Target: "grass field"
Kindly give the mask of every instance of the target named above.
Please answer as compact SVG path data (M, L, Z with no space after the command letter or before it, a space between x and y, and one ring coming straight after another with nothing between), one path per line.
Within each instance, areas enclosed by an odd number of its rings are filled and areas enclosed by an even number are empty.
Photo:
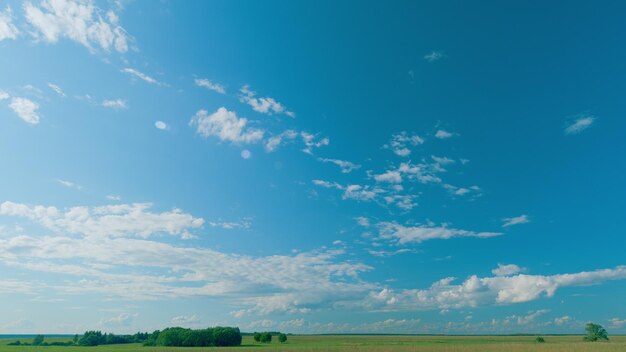
M98 347L12 346L6 345L15 339L0 339L0 352L59 352L63 351L78 352L193 352L211 350L239 351L243 350L260 352L269 351L403 351L465 351L469 352L492 351L514 352L521 351L557 351L561 352L592 351L626 351L626 336L611 336L611 342L582 343L582 336L544 336L546 343L540 344L534 343L535 336L382 336L360 335L290 335L287 343L281 344L276 341L270 344L254 343L251 336L245 336L241 347L206 348L144 347L138 344L97 346ZM58 341L67 341L67 339L46 339L47 342ZM31 342L26 340L22 342Z

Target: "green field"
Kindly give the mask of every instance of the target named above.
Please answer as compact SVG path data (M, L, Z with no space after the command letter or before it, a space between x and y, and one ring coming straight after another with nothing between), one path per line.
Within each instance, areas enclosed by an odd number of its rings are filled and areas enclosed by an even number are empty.
M190 352L213 350L242 351L241 350L261 352L278 350L285 351L462 351L474 352L485 351L502 351L506 352L531 351L626 351L626 336L611 336L611 342L598 342L594 343L582 342L582 336L544 336L546 343L538 344L534 342L535 336L383 336L361 335L292 335L286 344L281 344L276 341L270 344L254 343L251 336L245 336L241 347L203 348L161 347L144 347L139 344L115 345L109 345L93 347L15 346L6 346L15 339L0 339L0 352L59 352L63 351L80 352ZM47 342L58 341L67 341L67 339L46 339ZM22 342L31 342L26 339Z

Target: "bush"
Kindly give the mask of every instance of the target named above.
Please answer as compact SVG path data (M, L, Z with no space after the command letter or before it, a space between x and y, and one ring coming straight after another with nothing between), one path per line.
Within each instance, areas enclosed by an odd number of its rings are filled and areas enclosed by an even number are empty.
M287 340L287 335L283 333L281 333L278 335L278 339L280 343L285 343Z
M21 341L20 340L16 340L16 341L8 343L7 345L14 346L18 346L22 345Z
M607 341L609 340L607 332L601 325L592 323L587 323L585 330L587 331L587 335L583 338L584 341L593 342L603 340L603 341Z
M255 342L260 342L261 337L261 333L256 332L253 334L253 338Z
M38 346L42 344L44 340L44 336L42 335L37 335L33 340L32 345L34 346Z
M545 339L543 337L539 336L535 339L536 344L537 343L545 343Z
M271 333L267 332L262 332L260 338L260 342L265 343L271 343L272 339L272 337Z

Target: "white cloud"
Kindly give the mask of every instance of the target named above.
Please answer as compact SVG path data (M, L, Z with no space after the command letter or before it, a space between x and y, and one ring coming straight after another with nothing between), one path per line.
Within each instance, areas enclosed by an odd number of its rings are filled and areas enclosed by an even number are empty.
M165 130L169 129L169 127L165 122L161 121L156 121L155 123L155 127L160 130Z
M256 92L250 90L249 85L244 85L240 90L239 98L241 102L251 106L253 110L262 113L270 115L273 113L279 114L283 113L290 117L295 117L295 113L287 110L281 103L277 102L274 98L266 97L256 98Z
M387 149L391 149L395 154L399 156L406 157L411 154L411 149L408 147L420 145L424 143L424 139L418 135L414 134L409 134L405 131L404 131L397 134L393 135L389 143L384 145L383 148Z
M113 100L103 100L102 105L104 107L118 110L121 109L126 109L127 107L126 101L121 99L117 99Z
M435 135L436 138L441 139L447 139L452 137L456 134L443 130L438 130Z
M220 107L216 112L210 114L205 110L199 110L190 122L191 126L197 126L197 133L204 137L215 136L224 141L229 141L235 143L254 143L260 141L263 137L264 131L260 129L245 127L248 123L248 119L237 117L236 113L228 110L224 107Z
M527 215L520 215L520 216L502 219L503 223L502 227L507 227L520 224L529 223L530 221Z
M400 183L403 181L400 171L391 170L382 174L376 175L375 174L374 179L378 182L396 183Z
M443 52L439 51L432 51L432 52L424 56L424 59L429 62L433 62L437 61L441 59L445 56Z
M183 325L199 323L202 320L195 314L194 314L190 316L180 315L182 316L177 316L171 319L171 323L177 325Z
M554 319L554 324L559 325L563 325L571 321L572 321L572 319L571 317L566 315L567 316L558 317Z
M323 158L318 158L318 162L319 161L326 163L332 163L340 167L342 173L349 173L361 167L361 165L355 164L349 161L335 159Z
M276 150L285 140L293 140L298 137L299 133L293 130L286 130L280 134L275 136L270 137L267 141L265 145L265 150L268 152L272 152Z
M49 83L47 84L49 88L56 92L59 96L63 97L67 96L66 95L62 89L58 85L51 83Z
M9 106L21 119L30 124L38 124L40 120L39 115L37 111L39 107L38 104L26 98L13 97Z
M330 144L330 140L326 137L321 139L316 140L316 135L307 132L301 131L300 135L305 146L305 147L302 151L308 154L313 154L313 149L322 147Z
M492 270L492 273L496 276L509 276L517 274L526 271L526 269L518 266L514 264L510 264L506 265L498 263L498 267Z
M9 94L2 90L0 90L0 101L6 100L6 99L10 98L10 95Z
M24 3L25 19L31 24L34 30L32 34L37 38L50 43L56 43L60 38L64 37L79 43L94 52L94 47L99 47L107 52L113 49L121 53L128 51L128 39L125 30L119 25L117 15L109 10L109 16L101 16L104 11L94 5L93 1L87 0L42 0L38 6L28 2Z
M138 317L138 314L136 314L122 313L117 316L111 318L105 319L100 320L100 325L106 327L114 327L129 326L136 317Z
M501 233L493 232L477 232L458 229L450 228L445 225L436 226L433 224L426 225L406 226L401 225L395 222L379 222L376 226L378 230L378 239L388 240L396 244L419 243L429 240L438 239L448 239L458 237L469 237L488 238L502 235Z
M528 314L524 316L520 316L516 315L509 316L504 320L514 320L519 325L526 325L531 323L535 321L535 319L550 312L550 310L546 309L542 309L540 310L532 311L528 312Z
M213 227L217 227L228 230L233 229L248 229L252 226L251 220L247 218L239 221L229 221L231 222L218 220L219 221L209 221L208 224Z
M105 197L109 200L115 201L119 201L121 200L121 196L117 195L108 195Z
M125 68L120 71L123 73L125 73L151 84L163 86L165 85L164 83L160 82L153 78L135 69L131 68Z
M350 199L360 201L371 201L375 199L378 194L383 193L383 190L378 188L372 188L366 185L367 186L353 184L345 186L341 185L337 183L332 183L327 181L321 180L313 180L312 182L314 185L326 188L334 188L343 191L342 198L343 200Z
M153 206L149 203L124 204L95 207L75 207L64 210L55 207L33 206L6 201L0 205L0 215L24 217L40 224L50 230L88 236L108 237L135 236L146 238L159 233L165 233L186 238L190 236L189 230L200 228L204 223L203 218L196 218L177 209L160 213L153 213L147 210Z
M611 328L618 329L619 329L625 326L626 324L626 319L613 318L609 320L611 323Z
M0 11L0 42L6 39L10 39L15 40L19 32L19 31L12 22L12 11L10 7L11 6L7 6L4 11Z
M364 217L357 217L355 219L359 225L364 227L368 227L370 226L370 222L368 218Z
M444 184L443 186L451 195L456 196L464 196L472 194L476 195L480 195L480 191L481 191L480 187L475 185L467 188L463 187L459 187L449 184Z
M586 117L581 117L576 119L573 123L569 124L565 129L565 134L568 135L576 134L580 133L590 127L595 122L596 118L597 117L591 116L584 116Z
M454 164L455 162L455 160L445 157L439 157L432 155L431 156L431 157L437 164L445 166L446 165Z
M399 208L407 211L410 210L418 205L414 200L418 197L414 195L391 195L383 197L387 204L393 204Z
M200 87L203 87L221 94L226 94L225 88L220 84L209 81L211 80L205 79L195 79L195 84Z
M78 190L82 190L82 186L73 182L65 180L59 179L55 180L60 184L68 188L74 188Z

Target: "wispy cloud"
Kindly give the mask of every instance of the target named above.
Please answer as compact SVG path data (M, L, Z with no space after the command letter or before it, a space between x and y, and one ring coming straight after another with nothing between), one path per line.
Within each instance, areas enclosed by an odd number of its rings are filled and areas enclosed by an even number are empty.
M13 20L11 6L7 6L3 11L0 11L0 42L6 39L10 39L15 40L19 33L19 31L12 21Z
M254 143L260 141L263 137L265 131L255 128L247 127L248 121L246 118L239 118L235 112L227 110L225 107L221 107L215 112L210 114L205 110L199 110L190 122L190 126L196 126L196 132L204 137L214 136L223 141L229 141L235 143Z
M292 130L285 130L281 134L270 137L265 144L265 150L268 152L273 152L282 144L287 140L287 141L296 139L299 135L298 131Z
M42 0L38 6L25 1L24 10L26 19L33 28L32 35L36 38L49 43L55 43L61 38L66 38L76 42L88 48L91 52L95 52L98 47L108 52L113 49L121 53L128 51L128 38L126 32L119 24L117 15L113 10L105 11L95 6L92 1L69 0Z
M220 84L216 83L213 82L207 79L195 79L195 84L200 87L203 87L221 94L226 94L226 92L224 86Z
M262 113L270 115L273 113L279 114L283 113L290 117L295 117L295 113L286 109L284 106L273 98L269 97L256 97L256 92L252 91L248 85L244 85L240 90L240 94L239 97L241 102L251 106L253 110Z
M39 113L36 111L40 108L38 104L26 98L15 97L11 99L9 106L21 119L30 124L38 124L40 121Z
M313 150L330 144L330 139L326 137L317 140L317 136L311 133L306 132L302 131L300 134L305 147L302 151L308 154L313 154Z
M566 127L564 131L566 135L578 134L582 132L592 126L596 119L596 117L592 116L586 116L584 117L580 117Z
M395 154L399 156L406 157L410 155L411 151L410 147L414 147L420 145L424 143L424 139L416 134L410 134L405 131L392 135L391 139L389 143L384 145L383 148L387 149L391 149Z
M349 173L361 167L361 165L355 164L349 161L341 160L337 159L323 158L318 158L318 162L319 161L326 163L331 163L336 165L340 167L342 173Z
M528 223L531 221L530 220L527 215L520 215L520 216L502 219L503 223L502 227L507 227L520 224Z
M47 83L48 87L51 89L61 97L65 97L66 95L62 89L62 88L55 84L51 83Z
M152 77L145 74L135 69L131 68L125 68L120 71L127 74L128 74L136 78L138 78L148 83L161 86L167 85L161 82L160 82Z
M56 179L57 182L65 187L70 188L74 188L78 190L82 190L82 186L76 183L69 181L60 179Z
M451 228L444 224L438 226L434 224L406 226L393 222L380 222L375 226L378 230L378 239L383 240L388 240L396 244L420 243L428 240L441 239L449 239L459 237L467 237L488 238L502 235L502 233L494 232L477 232L459 229Z
M445 55L443 52L439 51L433 51L428 54L427 54L423 57L424 59L425 60L432 63L433 62L438 61L445 57Z
M456 135L455 133L452 133L445 130L441 130L441 129L436 131L435 137L439 139L448 139Z

